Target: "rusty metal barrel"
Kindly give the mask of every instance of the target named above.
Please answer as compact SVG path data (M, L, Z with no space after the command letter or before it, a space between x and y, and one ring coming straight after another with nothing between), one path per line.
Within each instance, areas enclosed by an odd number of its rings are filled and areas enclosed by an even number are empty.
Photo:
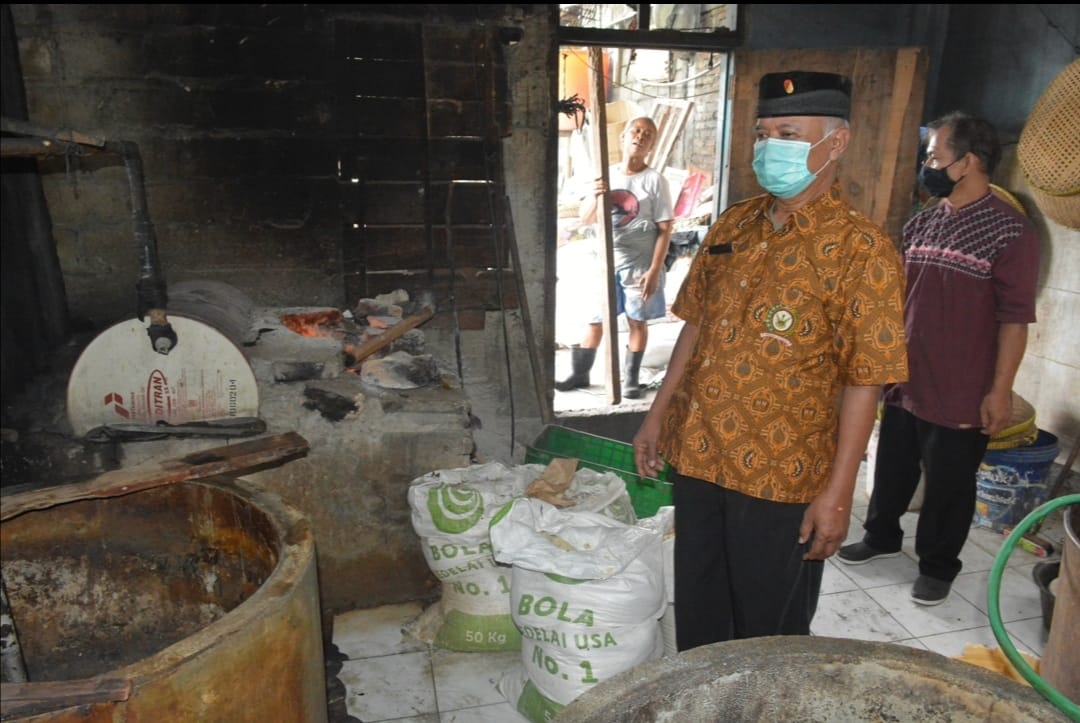
M779 636L756 638L707 645L641 665L601 682L565 707L555 718L556 723L608 723L612 721L866 721L1009 721L1013 723L1049 723L1068 719L1033 689L987 669L927 651L896 644L811 636Z
M5 684L5 720L62 721L190 721L231 723L277 721L326 722L328 713L314 538L307 519L276 497L241 479L183 483L149 489L117 497L76 501L26 513L2 522L0 540L3 576L29 681L17 685L22 706L16 715L7 714L19 704L7 694L17 689Z

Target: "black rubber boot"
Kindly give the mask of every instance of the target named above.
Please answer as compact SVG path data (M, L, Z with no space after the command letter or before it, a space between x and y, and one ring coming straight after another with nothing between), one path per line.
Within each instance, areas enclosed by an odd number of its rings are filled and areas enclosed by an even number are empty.
M628 399L637 399L642 396L642 392L639 382L639 373L641 363L645 350L634 352L627 349L624 356L623 373L622 396Z
M567 391L590 386L589 374L595 360L597 349L574 346L571 350L572 374L564 380L555 382L555 389L559 391Z

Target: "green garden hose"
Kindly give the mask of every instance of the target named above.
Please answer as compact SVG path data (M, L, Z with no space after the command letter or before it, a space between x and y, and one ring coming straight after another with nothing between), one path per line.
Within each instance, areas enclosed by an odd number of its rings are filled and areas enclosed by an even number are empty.
M1020 654L1009 638L1001 619L999 604L999 597L1002 575L1009 557L1019 540L1035 524L1057 509L1071 504L1080 504L1080 494L1071 494L1054 499L1038 507L1026 516L1012 531L999 551L991 567L988 585L988 613L993 633L1006 657L1026 681L1050 702L1073 720L1080 721L1080 706L1070 700L1039 676Z

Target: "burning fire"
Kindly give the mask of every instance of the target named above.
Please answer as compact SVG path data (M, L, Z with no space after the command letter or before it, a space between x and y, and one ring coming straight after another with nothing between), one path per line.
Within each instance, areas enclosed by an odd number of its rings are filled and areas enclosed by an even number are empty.
M333 328L340 326L343 320L343 316L341 312L335 309L328 309L323 311L281 315L281 320L284 325L295 333L308 337L320 337L333 336Z

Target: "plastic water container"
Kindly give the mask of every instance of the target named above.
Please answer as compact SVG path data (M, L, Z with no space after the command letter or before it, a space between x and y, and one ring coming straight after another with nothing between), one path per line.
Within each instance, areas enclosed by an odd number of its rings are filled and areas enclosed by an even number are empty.
M987 450L976 474L977 489L974 525L999 531L1015 526L1037 507L1047 501L1049 494L1048 478L1051 466L1058 453L1058 437L1040 428L1033 444L1001 450Z

